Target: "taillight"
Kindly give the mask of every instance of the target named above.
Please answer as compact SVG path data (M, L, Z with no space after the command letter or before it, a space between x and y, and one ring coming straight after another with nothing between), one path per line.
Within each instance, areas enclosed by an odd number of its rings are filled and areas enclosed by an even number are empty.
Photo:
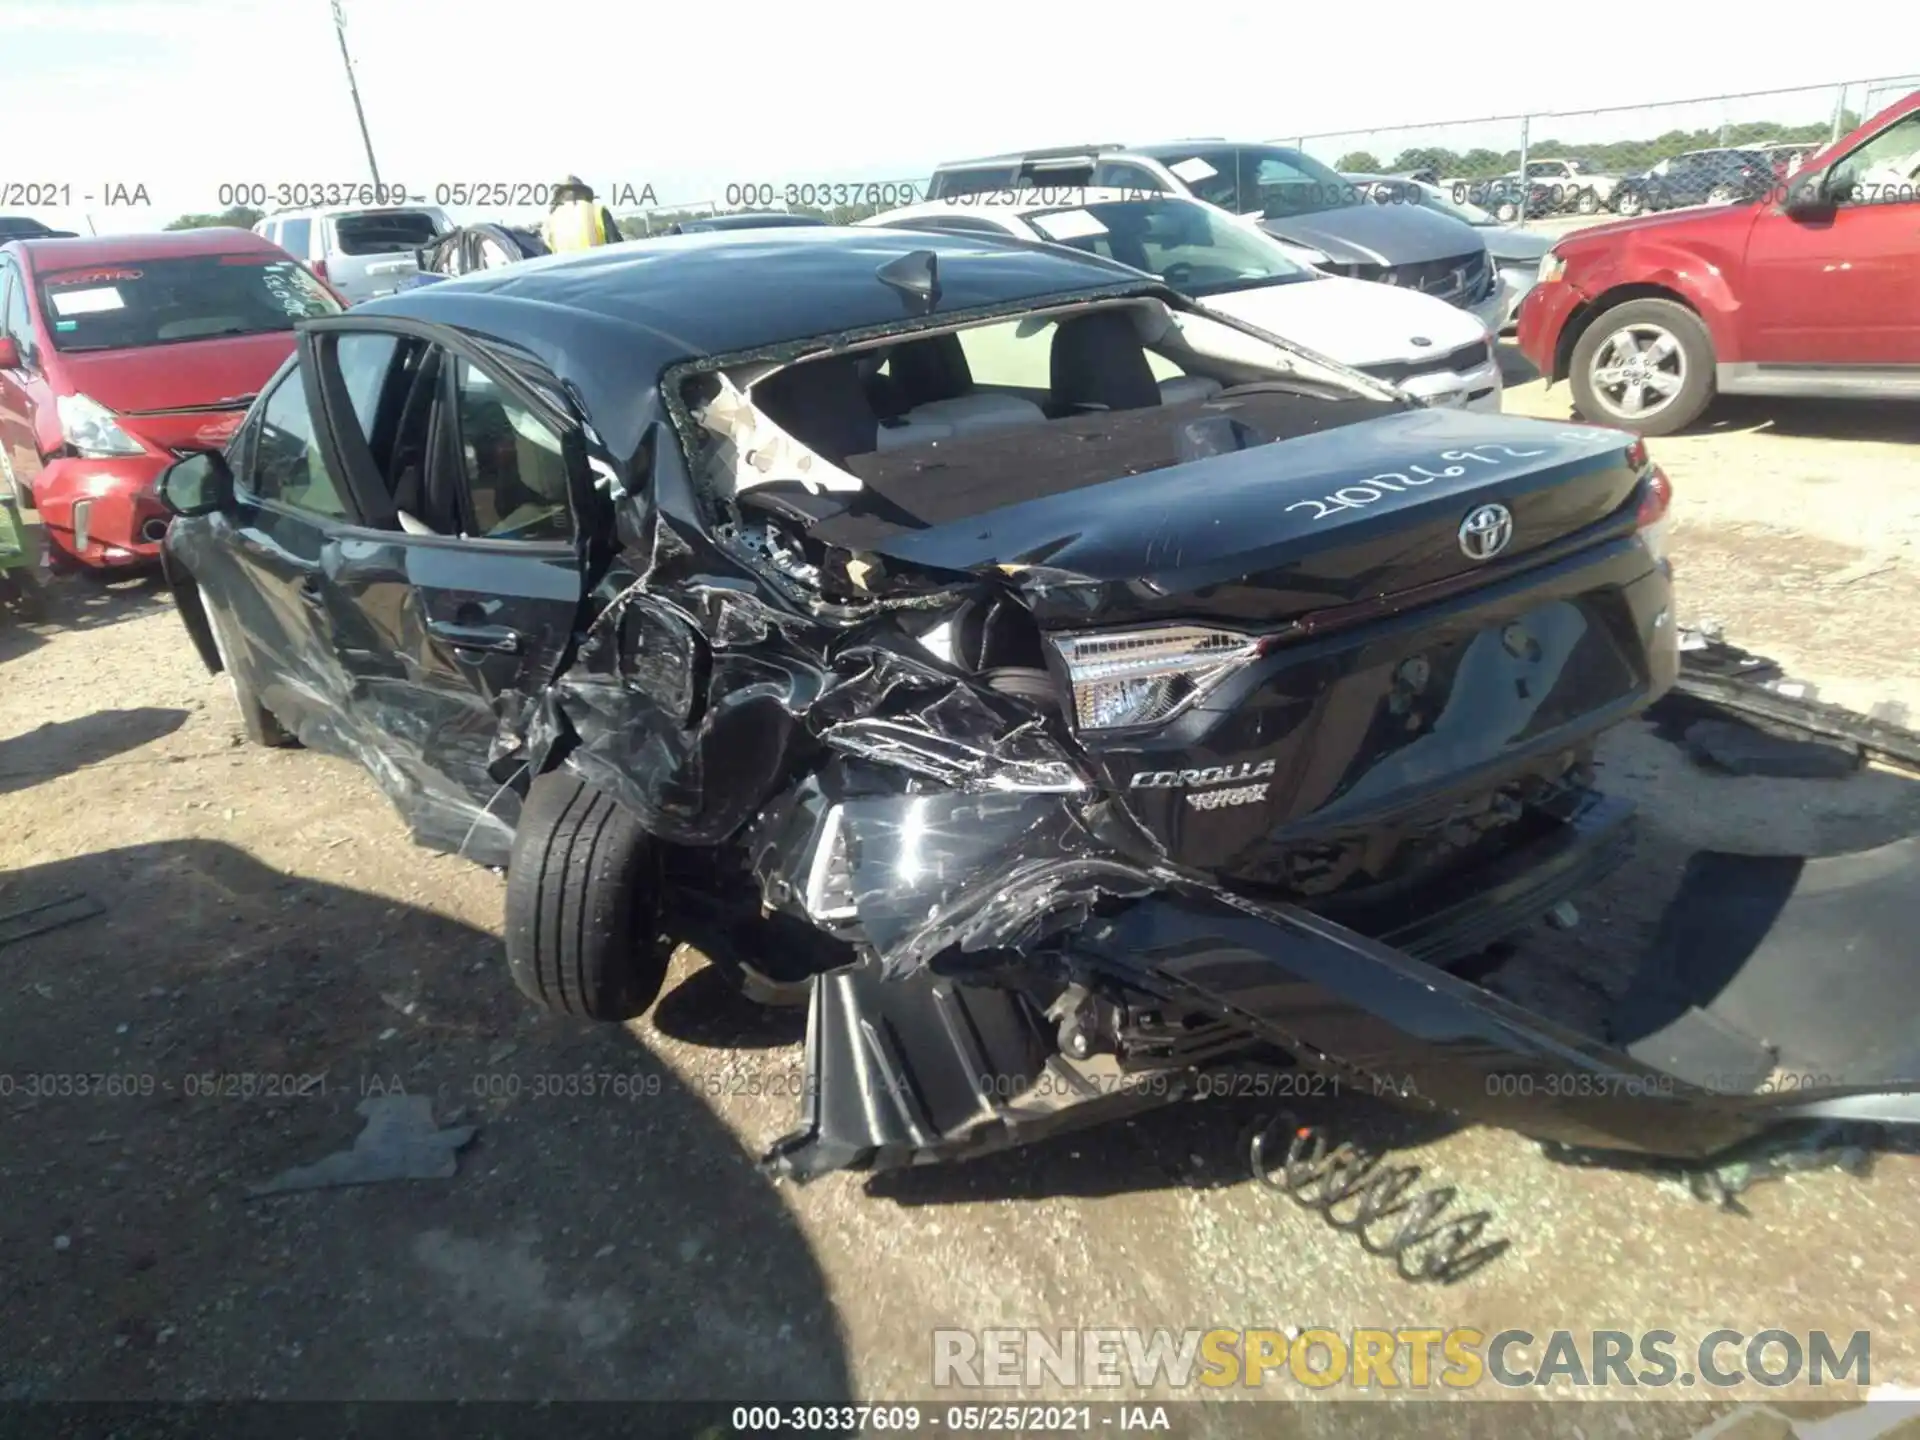
M312 273L318 278L324 281L329 279L326 261L322 259L318 259L311 262Z
M1673 492L1670 480L1658 466L1650 466L1647 472L1643 493L1636 514L1637 531L1652 558L1669 578L1673 572L1672 562L1668 555L1668 514Z
M1655 525L1666 519L1669 510L1673 493L1671 482L1659 466L1652 466L1645 482L1645 489L1637 509L1636 526L1642 530Z

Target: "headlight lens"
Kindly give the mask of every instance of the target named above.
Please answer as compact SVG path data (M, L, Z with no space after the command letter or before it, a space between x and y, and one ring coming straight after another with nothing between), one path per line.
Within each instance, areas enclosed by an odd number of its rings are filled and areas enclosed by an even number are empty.
M145 450L119 426L111 412L83 393L57 396L56 408L64 441L84 458L109 458L143 455Z
M1556 252L1551 251L1540 260L1537 278L1537 283L1544 284L1556 282L1563 278L1566 266L1565 259Z
M1238 633L1194 627L1169 627L1152 630L1057 637L1051 640L1067 669L1073 690L1077 725L1082 730L1119 729L1165 722L1190 706L1222 679L1263 652L1264 641Z

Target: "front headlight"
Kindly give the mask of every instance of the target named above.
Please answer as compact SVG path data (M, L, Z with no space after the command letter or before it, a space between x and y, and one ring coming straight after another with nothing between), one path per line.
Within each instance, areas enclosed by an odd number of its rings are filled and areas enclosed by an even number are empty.
M1554 283L1563 278L1566 266L1565 259L1553 250L1540 259L1536 283L1543 284Z
M1052 644L1066 666L1074 696L1076 721L1080 730L1118 729L1161 723L1181 713L1228 675L1264 652L1264 641L1238 633L1194 627L1169 627L1151 630L1053 637Z
M84 458L111 458L144 455L144 449L121 428L111 412L83 393L57 396L56 409L64 441Z

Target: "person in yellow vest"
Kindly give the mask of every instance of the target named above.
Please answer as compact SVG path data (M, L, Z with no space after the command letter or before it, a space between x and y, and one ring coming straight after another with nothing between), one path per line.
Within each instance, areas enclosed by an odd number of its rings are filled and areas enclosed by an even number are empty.
M598 203L594 191L577 176L570 175L552 189L552 209L541 227L542 239L550 252L561 253L586 249L620 241L624 238L611 214Z

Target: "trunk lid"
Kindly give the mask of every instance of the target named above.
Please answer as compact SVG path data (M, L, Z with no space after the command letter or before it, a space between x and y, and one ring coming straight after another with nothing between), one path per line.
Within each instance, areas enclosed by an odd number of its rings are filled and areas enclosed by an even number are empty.
M1044 627L1183 617L1262 625L1432 586L1458 585L1493 562L1522 557L1605 520L1628 504L1641 478L1628 456L1634 437L1604 428L1451 410L1425 409L1387 415L1056 493L923 530L890 536L872 547L883 556L951 571L997 569L1013 578Z

